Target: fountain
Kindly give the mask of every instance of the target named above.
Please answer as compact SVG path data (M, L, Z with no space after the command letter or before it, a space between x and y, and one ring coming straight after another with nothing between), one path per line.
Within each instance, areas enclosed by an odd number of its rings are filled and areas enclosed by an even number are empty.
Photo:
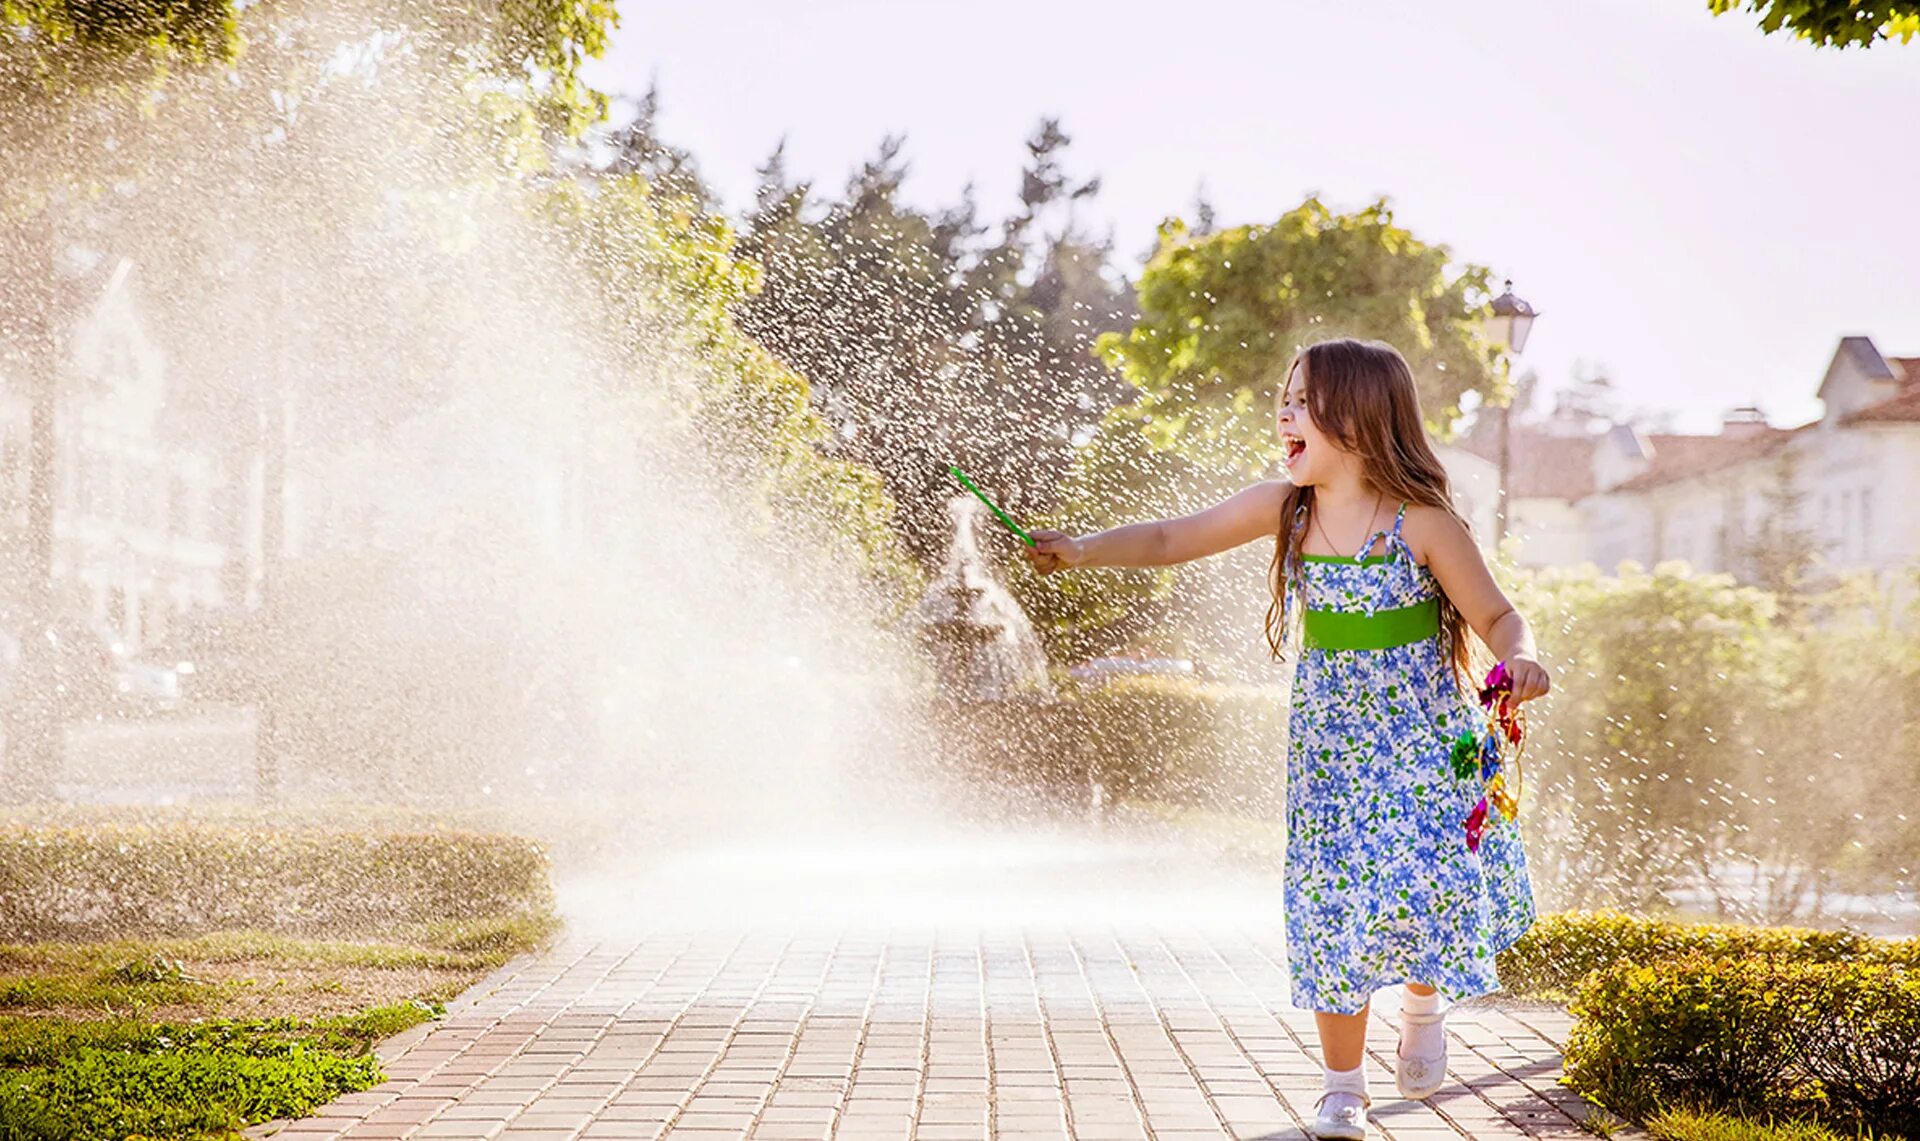
M1108 796L1096 777L1086 745L1091 736L1078 703L1060 697L1048 673L1046 657L1030 619L993 571L981 548L978 527L987 509L972 495L955 495L947 505L955 529L944 567L900 625L901 632L915 635L933 662L939 686L930 717L958 747L957 763L980 797L995 785L1003 796L997 812L1022 817L1047 799L1035 794L1052 789L1096 821L1104 816Z
M949 501L948 512L954 524L954 536L943 571L932 583L904 622L915 629L936 663L943 698L965 703L1031 700L1053 701L1055 695L1044 654L1030 620L1007 589L995 578L980 550L975 526L985 508L972 496L958 495Z

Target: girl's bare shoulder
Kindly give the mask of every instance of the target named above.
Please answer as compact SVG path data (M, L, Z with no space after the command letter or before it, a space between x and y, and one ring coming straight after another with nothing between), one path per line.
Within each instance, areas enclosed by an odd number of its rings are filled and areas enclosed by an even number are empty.
M1427 565L1434 550L1463 541L1471 544L1472 540L1466 527L1455 513L1442 507L1422 504L1409 504L1406 509L1401 535L1418 564Z

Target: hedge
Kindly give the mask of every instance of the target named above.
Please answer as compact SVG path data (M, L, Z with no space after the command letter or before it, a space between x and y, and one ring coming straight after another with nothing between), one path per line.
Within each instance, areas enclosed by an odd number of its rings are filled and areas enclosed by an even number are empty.
M1569 911L1542 915L1518 942L1498 955L1497 966L1503 988L1516 994L1565 1000L1587 974L1620 962L1645 963L1697 953L1718 957L1765 957L1817 963L1852 962L1920 968L1920 939L1892 940L1852 932L1790 927L1752 927L1645 919L1613 911Z
M1874 962L1797 961L1781 957L1738 959L1693 952L1676 959L1617 963L1590 974L1579 986L1571 1009L1577 1019L1564 1052L1567 1085L1618 1113L1641 1117L1672 1108L1725 1111L1745 1115L1783 1114L1846 1127L1920 1138L1920 969Z
M237 829L180 823L161 826L100 825L84 828L0 827L0 943L184 935L225 930L253 930L297 936L362 937L425 927L549 915L553 904L545 854L537 842L521 837L463 832L358 832L317 829Z
M1285 689L1268 686L1200 682L1178 678L1143 676L1119 678L1081 692L1076 699L1085 719L1094 773L1112 796L1122 799L1150 799L1185 805L1271 812L1284 802L1288 706Z

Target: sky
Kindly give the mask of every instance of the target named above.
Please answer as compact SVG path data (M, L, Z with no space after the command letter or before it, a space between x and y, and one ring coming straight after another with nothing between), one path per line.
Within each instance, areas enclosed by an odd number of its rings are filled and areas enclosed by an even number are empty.
M751 203L756 169L784 137L790 174L836 189L889 132L906 135L906 200L925 207L952 205L971 181L986 219L1012 212L1027 138L1044 115L1063 119L1070 176L1100 175L1103 189L1081 216L1099 232L1110 228L1124 269L1136 273L1164 216L1191 215L1202 183L1222 226L1272 221L1313 193L1341 210L1389 197L1398 223L1505 278L1542 313L1517 367L1534 369L1549 394L1579 372L1604 371L1628 411L1667 412L1682 431L1713 431L1728 408L1757 403L1775 424L1796 425L1820 414L1814 394L1841 336L1867 334L1887 355L1920 355L1920 130L1920 41L1841 51L1759 31L1751 14L1709 15L1706 0L1586 0L1582 3L1364 0L1157 3L975 0L964 6L913 0L627 0L609 51L586 70L590 83L616 96L660 88L659 135L689 150L732 213Z

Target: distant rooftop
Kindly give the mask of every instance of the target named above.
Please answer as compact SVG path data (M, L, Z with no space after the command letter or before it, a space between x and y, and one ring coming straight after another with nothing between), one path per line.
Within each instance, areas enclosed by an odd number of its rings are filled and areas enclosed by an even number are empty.
M1596 437L1555 435L1533 425L1514 423L1510 435L1511 493L1517 498L1546 498L1575 499L1595 491L1592 460ZM1458 440L1459 446L1472 454L1497 465L1499 457L1499 426L1497 416L1480 416L1473 429Z

